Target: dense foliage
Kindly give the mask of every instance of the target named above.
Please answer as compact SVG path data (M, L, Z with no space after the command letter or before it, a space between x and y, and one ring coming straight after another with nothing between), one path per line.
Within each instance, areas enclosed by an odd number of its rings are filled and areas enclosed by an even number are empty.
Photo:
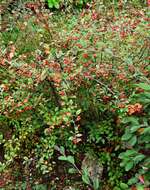
M50 8L54 8L58 9L63 6L67 7L71 5L73 6L74 4L74 6L83 7L83 5L84 5L88 2L90 1L88 0L47 0L48 6Z
M0 185L1 189L41 189L64 189L67 185L74 189L107 189L122 190L133 189L144 190L150 186L150 150L150 76L149 55L148 8L146 2L132 1L112 1L114 3L94 1L74 1L80 5L67 10L70 1L47 0L49 8L66 9L67 13L47 9L46 4L39 2L19 2L3 13L2 18L2 26L0 36L1 43L0 48L0 166ZM95 164L98 171L90 168ZM69 2L64 6L62 2ZM73 13L68 11L74 9Z

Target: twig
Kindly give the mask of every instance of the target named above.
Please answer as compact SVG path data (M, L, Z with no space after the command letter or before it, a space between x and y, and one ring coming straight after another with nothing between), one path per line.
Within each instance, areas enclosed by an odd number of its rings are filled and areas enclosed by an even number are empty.
M115 93L108 87L106 85L100 81L96 79L94 79L94 81L103 86L112 94L115 95Z

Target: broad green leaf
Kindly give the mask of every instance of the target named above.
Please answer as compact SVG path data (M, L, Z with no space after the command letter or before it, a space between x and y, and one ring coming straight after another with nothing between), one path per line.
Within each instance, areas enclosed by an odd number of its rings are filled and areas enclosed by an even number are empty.
M134 177L132 178L128 181L128 185L137 184L138 179L136 178L138 177Z
M76 115L79 115L81 113L81 109L80 109L76 111Z
M87 168L85 168L83 169L82 178L83 182L89 185L90 183L91 185L90 180Z
M3 140L3 135L4 134L0 133L0 140Z
M93 186L94 190L99 190L100 182L101 181L97 178L96 177L93 181Z
M123 123L130 123L134 125L139 125L139 122L137 117L125 117L122 122Z
M138 125L134 125L136 126L132 126L130 130L132 133L136 131L138 130L136 129L138 129L142 126Z
M61 153L64 155L65 155L65 149L62 145L60 148Z
M138 185L137 188L137 190L144 190L144 187L142 185Z
M129 145L134 146L135 145L137 141L137 137L135 136L133 136L128 142Z
M131 133L126 133L122 136L122 140L125 141L130 140L128 139L132 138L133 134Z
M72 156L67 156L67 161L71 163L72 164L76 163L75 162L74 157Z
M119 158L122 159L126 156L125 153L126 152L123 152L119 154Z
M143 160L145 157L145 155L141 154L139 155L138 155L134 158L133 159L136 164Z
M125 167L125 171L128 171L132 169L134 165L135 164L131 161L127 163Z
M59 156L58 159L63 161L67 161L67 157L65 156Z
M120 186L122 190L127 190L128 189L128 185L124 183L123 184L121 181Z
M53 4L51 0L48 0L48 6L49 8L53 8Z
M59 9L60 6L59 3L56 2L54 5L55 8Z
M127 164L125 162L121 162L120 165L122 167L123 167Z
M137 153L137 151L135 150L128 150L125 152L126 156L130 156L138 154Z
M144 129L143 134L150 134L150 127L148 127Z
M120 187L114 187L113 190L121 190Z
M150 84L142 83L137 84L135 85L147 91L150 91Z
M69 168L68 173L70 174L74 174L78 173L77 169L73 168Z
M143 101L144 102L144 100L146 100L147 101L147 99L149 99L150 98L150 93L145 91L146 92L140 93L140 94L134 94L134 96L132 97L137 98L141 102ZM145 99L143 100L143 99Z

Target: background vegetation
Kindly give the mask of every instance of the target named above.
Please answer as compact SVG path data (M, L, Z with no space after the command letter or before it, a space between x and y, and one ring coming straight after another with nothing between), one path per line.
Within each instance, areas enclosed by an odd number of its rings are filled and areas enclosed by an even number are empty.
M136 0L130 1L89 1L85 0L67 1L60 0L34 1L19 1L1 1L0 65L0 174L0 190L22 189L51 190L68 189L121 190L125 189L140 190L146 190L150 185L150 138L150 77L149 54L149 2Z

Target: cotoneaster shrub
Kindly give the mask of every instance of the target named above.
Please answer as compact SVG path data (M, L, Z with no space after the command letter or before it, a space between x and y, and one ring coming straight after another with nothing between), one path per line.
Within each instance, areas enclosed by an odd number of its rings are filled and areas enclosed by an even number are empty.
M130 10L121 12L118 18L113 12L105 12L105 7L94 4L91 9L85 10L73 17L62 14L56 18L49 17L44 13L38 12L31 18L27 15L22 19L29 18L22 25L22 20L15 25L19 31L20 36L11 37L15 34L8 32L9 35L1 35L2 39L0 63L0 109L1 113L0 118L0 139L2 156L0 166L0 170L4 177L4 184L9 181L12 187L12 180L25 181L27 186L35 186L40 177L43 179L48 178L49 189L53 187L55 183L57 189L57 183L51 181L59 162L58 157L62 161L68 161L79 169L78 174L81 180L86 184L90 186L88 173L82 170L82 162L85 155L94 155L96 160L105 168L102 174L103 180L95 184L95 189L107 187L111 189L127 189L132 187L132 183L127 183L130 178L144 176L145 174L140 171L141 166L140 161L131 165L134 167L127 169L126 154L131 147L124 145L124 135L128 132L130 136L136 134L136 132L130 134L125 125L122 124L128 115L129 109L135 109L135 103L137 108L144 115L135 115L137 121L139 119L139 125L148 123L148 108L146 102L141 102L142 98L134 100L132 96L135 91L133 84L144 83L149 80L149 74L147 68L149 59L148 54L149 49L148 44L149 40L147 31L148 23L147 13L142 10L134 12ZM148 146L144 144L139 144L136 140L139 136L130 141L133 151L140 151L139 156L143 155L141 146ZM30 31L38 37L31 39L37 43L30 43L31 36L21 38L21 34ZM24 50L24 45L29 45L29 48ZM140 157L141 161L144 161L146 157ZM144 185L148 187L148 183L144 180ZM24 40L24 44L20 43L21 39ZM10 44L8 39L13 39ZM85 189L88 187L82 183ZM10 174L9 179L6 174ZM63 159L61 156L63 150ZM66 168L71 166L65 165ZM70 175L72 178L75 174Z

